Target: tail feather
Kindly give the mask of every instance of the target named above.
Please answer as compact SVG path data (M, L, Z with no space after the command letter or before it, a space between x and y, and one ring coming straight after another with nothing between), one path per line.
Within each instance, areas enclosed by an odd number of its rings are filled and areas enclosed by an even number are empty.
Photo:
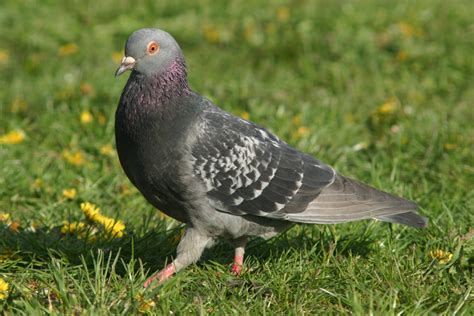
M402 224L410 226L417 228L422 228L427 227L428 223L428 218L420 216L415 212L406 212L408 213L404 213L386 216L381 216L375 217L376 219L387 222Z
M318 197L309 204L306 210L300 213L288 213L286 217L290 221L306 223L315 223L328 224L337 223L367 219L376 219L388 222L398 223L415 227L426 227L428 220L418 215L417 212L418 207L416 203L373 188L358 181L337 175L333 184L323 190Z

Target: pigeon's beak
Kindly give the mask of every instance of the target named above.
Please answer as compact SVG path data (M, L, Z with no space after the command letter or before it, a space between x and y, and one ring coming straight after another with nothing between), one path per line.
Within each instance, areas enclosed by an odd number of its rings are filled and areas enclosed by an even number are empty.
M135 67L136 60L132 57L128 56L123 58L121 64L115 73L115 77L117 77L126 71L129 70L133 69L134 65Z

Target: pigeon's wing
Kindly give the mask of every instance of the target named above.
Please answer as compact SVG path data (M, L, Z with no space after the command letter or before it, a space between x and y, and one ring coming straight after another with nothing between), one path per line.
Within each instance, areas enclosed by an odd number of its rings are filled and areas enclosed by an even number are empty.
M264 129L252 123L230 115L218 109L203 113L203 121L199 129L201 136L197 138L191 149L193 160L193 171L195 176L202 180L207 191L208 198L217 210L238 215L245 215L249 214L274 218L286 219L289 213L303 212L311 201L317 197L321 190L331 184L335 178L335 171L330 167L316 160L310 156L297 151Z
M294 149L264 129L250 122L237 118L219 110L204 112L200 133L192 147L193 172L204 184L211 205L217 210L238 215L253 215L305 223L337 223L372 218L419 227L426 227L426 219L416 214L417 207L415 203L378 190L357 181L338 175L333 169L310 156Z

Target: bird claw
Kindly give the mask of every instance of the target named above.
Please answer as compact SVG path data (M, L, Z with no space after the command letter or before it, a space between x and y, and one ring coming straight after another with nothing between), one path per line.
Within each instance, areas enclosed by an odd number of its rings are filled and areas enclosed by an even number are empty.
M235 263L232 266L231 270L232 274L234 274L236 276L240 276L241 272L242 274L243 266L241 264Z
M145 281L143 287L146 288L153 282L158 279L158 284L160 284L171 277L176 271L175 265L172 263L168 265L165 268L158 272L153 275Z

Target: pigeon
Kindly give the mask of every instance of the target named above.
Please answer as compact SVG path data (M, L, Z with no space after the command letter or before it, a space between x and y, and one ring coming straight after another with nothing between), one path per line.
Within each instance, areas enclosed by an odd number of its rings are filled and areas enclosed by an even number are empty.
M338 173L330 166L292 147L263 127L228 113L191 89L187 79L187 69L181 48L170 34L160 29L146 28L135 31L128 37L125 47L125 56L115 74L116 77L130 69L130 75L121 95L115 117L116 146L121 165L127 176L150 204L167 215L187 225L177 247L176 256L169 265L146 280L143 287L147 287L156 280L160 283L199 259L205 249L221 239L229 241L235 249L232 272L238 276L242 271L245 248L249 237L271 238L298 223L319 224L333 224L366 219L373 219L420 228L427 226L428 219L417 214L417 203L381 191Z

